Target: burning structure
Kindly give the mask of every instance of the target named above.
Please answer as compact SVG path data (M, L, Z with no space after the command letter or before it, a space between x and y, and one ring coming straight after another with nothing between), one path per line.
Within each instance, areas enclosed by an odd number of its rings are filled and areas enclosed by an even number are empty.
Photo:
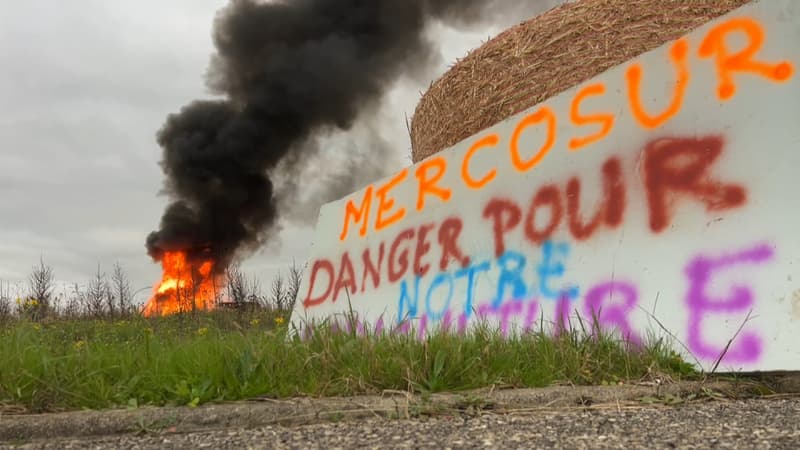
M147 236L146 245L150 257L162 264L164 274L145 310L145 315L168 314L194 308L211 308L216 298L216 287L232 260L263 245L275 231L281 205L291 205L293 190L283 187L276 179L292 179L318 147L315 143L320 136L334 130L349 130L365 111L379 103L385 91L404 73L428 66L438 55L435 44L425 35L426 24L435 19L461 25L497 20L498 15L526 16L549 2L517 0L283 0L273 1L233 0L217 15L212 36L216 49L207 72L207 84L220 99L195 101L169 117L156 138L163 150L164 191L171 201L164 212L158 229ZM316 207L332 198L320 199Z
M186 251L165 252L161 259L163 274L162 279L154 289L153 296L145 306L144 315L149 316L167 315L183 312L214 309L224 282L223 277L216 271L213 259L200 259L188 260Z

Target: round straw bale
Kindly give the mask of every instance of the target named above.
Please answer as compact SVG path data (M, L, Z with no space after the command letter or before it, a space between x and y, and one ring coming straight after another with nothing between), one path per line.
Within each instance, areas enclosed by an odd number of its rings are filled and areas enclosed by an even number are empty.
M413 161L417 162L449 147L503 120L628 60L677 38L709 21L733 10L751 0L578 0L565 3L503 32L460 60L428 89L417 106L410 127Z

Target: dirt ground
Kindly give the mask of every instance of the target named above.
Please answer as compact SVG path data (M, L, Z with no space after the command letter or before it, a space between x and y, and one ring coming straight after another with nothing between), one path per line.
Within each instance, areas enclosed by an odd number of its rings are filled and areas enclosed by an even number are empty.
M670 416L700 425L705 409L723 408L714 414L725 415L728 408L738 405L752 410L754 420L747 422L767 430L773 426L756 419L769 417L787 423L775 437L798 439L796 415L800 408L800 374L772 374L767 377L741 377L676 383L658 378L640 383L609 386L557 386L539 389L483 389L469 392L426 395L414 395L398 391L384 392L380 395L339 398L255 399L251 401L208 405L198 407L146 408L104 411L83 411L37 415L0 414L0 446L22 446L28 448L99 448L204 447L206 443L217 443L214 448L261 448L259 442L284 448L303 447L380 447L387 443L381 435L402 447L409 437L400 430L427 429L432 423L447 431L449 423L471 424L479 428L502 430L503 424L516 423L519 427L492 434L494 441L483 444L473 439L459 440L458 433L425 435L414 447L491 447L496 444L518 446L505 438L524 439L513 430L538 429L539 421L553 420L554 415L564 415L564 420L605 420L612 423L634 413L622 422L639 423L647 417L658 418L666 426L673 422ZM344 427L341 433L310 435L303 430L335 430ZM362 437L361 441L336 442L343 433ZM574 447L602 443L593 439L586 441L570 441ZM761 414L761 410L774 411L772 416ZM265 433L274 437L260 442ZM628 436L624 430L617 430L621 436ZM283 435L283 442L272 438ZM637 443L629 440L627 448Z

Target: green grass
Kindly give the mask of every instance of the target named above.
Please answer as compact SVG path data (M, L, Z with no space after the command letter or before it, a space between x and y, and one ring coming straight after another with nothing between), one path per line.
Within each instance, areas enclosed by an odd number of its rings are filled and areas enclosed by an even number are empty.
M288 328L274 312L260 311L243 313L221 311L157 319L136 318L124 321L60 320L43 323L19 321L0 327L0 404L22 405L34 412L88 408L93 409L148 405L196 405L208 402L238 400L256 397L331 396L378 393L385 389L425 392L456 391L493 385L539 387L555 383L594 384L612 383L639 378L653 369L679 379L694 375L693 369L659 340L640 349L627 348L611 336L590 337L576 331L554 338L538 332L506 338L484 326L467 335L436 333L423 340L407 335L384 335L364 338L318 326L308 339L287 338Z

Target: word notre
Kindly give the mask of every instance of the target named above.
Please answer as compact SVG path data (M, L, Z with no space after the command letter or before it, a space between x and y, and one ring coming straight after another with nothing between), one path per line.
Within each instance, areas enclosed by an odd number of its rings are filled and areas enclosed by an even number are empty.
M498 258L471 265L463 269L438 273L421 292L421 284L428 279L419 275L415 277L413 289L409 287L408 280L403 280L400 285L397 321L401 321L408 317L416 317L423 306L426 317L437 323L450 310L456 290L465 292L462 310L468 320L474 311L475 284L481 274L499 272L496 285L496 294L490 304L492 308L500 308L509 297L518 300L540 295L545 298L554 299L573 299L579 296L578 286L562 286L557 288L552 286L553 282L564 275L566 271L564 261L569 253L569 245L565 243L555 243L548 241L541 248L540 262L536 266L531 266L526 255L518 252L508 251ZM533 284L526 282L531 272L537 278ZM438 306L432 303L437 300L441 302ZM424 297L424 304L420 301Z
M450 168L448 159L443 156L434 156L420 163L415 170L416 212L425 210L429 196L444 202L451 201L454 187L467 195L472 191L483 189L498 177L497 166L478 176L471 169L471 160L478 151L497 148L502 141L507 145L508 157L514 169L520 173L526 173L539 165L558 142L558 114L550 107L544 104L534 112L521 118L510 136L501 137L497 132L478 137L461 159L459 174L464 186L444 186L439 183ZM785 82L793 76L794 68L790 62L767 63L758 59L758 53L765 42L763 26L751 18L736 17L723 22L710 29L701 42L697 51L700 58L713 61L712 67L718 78L717 96L724 101L730 100L736 93L736 76L742 74L755 75L772 82ZM664 125L681 111L688 87L693 77L689 61L690 46L687 38L675 42L669 50L669 59L677 74L671 99L664 110L658 113L651 113L646 110L641 91L641 83L645 71L640 62L632 62L625 71L625 85L630 108L629 112L641 128L651 130ZM360 226L358 233L363 238L372 226L373 231L379 231L397 224L406 218L408 205L397 205L397 199L391 195L392 190L404 183L410 183L410 170L405 168L381 186L369 185L365 190L359 204L352 198L345 205L340 240L347 240L351 223ZM603 140L613 131L616 121L615 112L586 113L580 108L587 98L605 95L607 89L604 83L595 82L579 89L572 100L568 118L575 127L600 127L593 134L574 136L567 140L567 149L576 151ZM545 142L528 157L520 143L522 137L530 128L545 126ZM733 34L743 34L747 42L739 50L731 50L727 41ZM370 223L372 204L377 203L374 223ZM607 220L615 218L612 211ZM659 218L652 219L660 226Z

